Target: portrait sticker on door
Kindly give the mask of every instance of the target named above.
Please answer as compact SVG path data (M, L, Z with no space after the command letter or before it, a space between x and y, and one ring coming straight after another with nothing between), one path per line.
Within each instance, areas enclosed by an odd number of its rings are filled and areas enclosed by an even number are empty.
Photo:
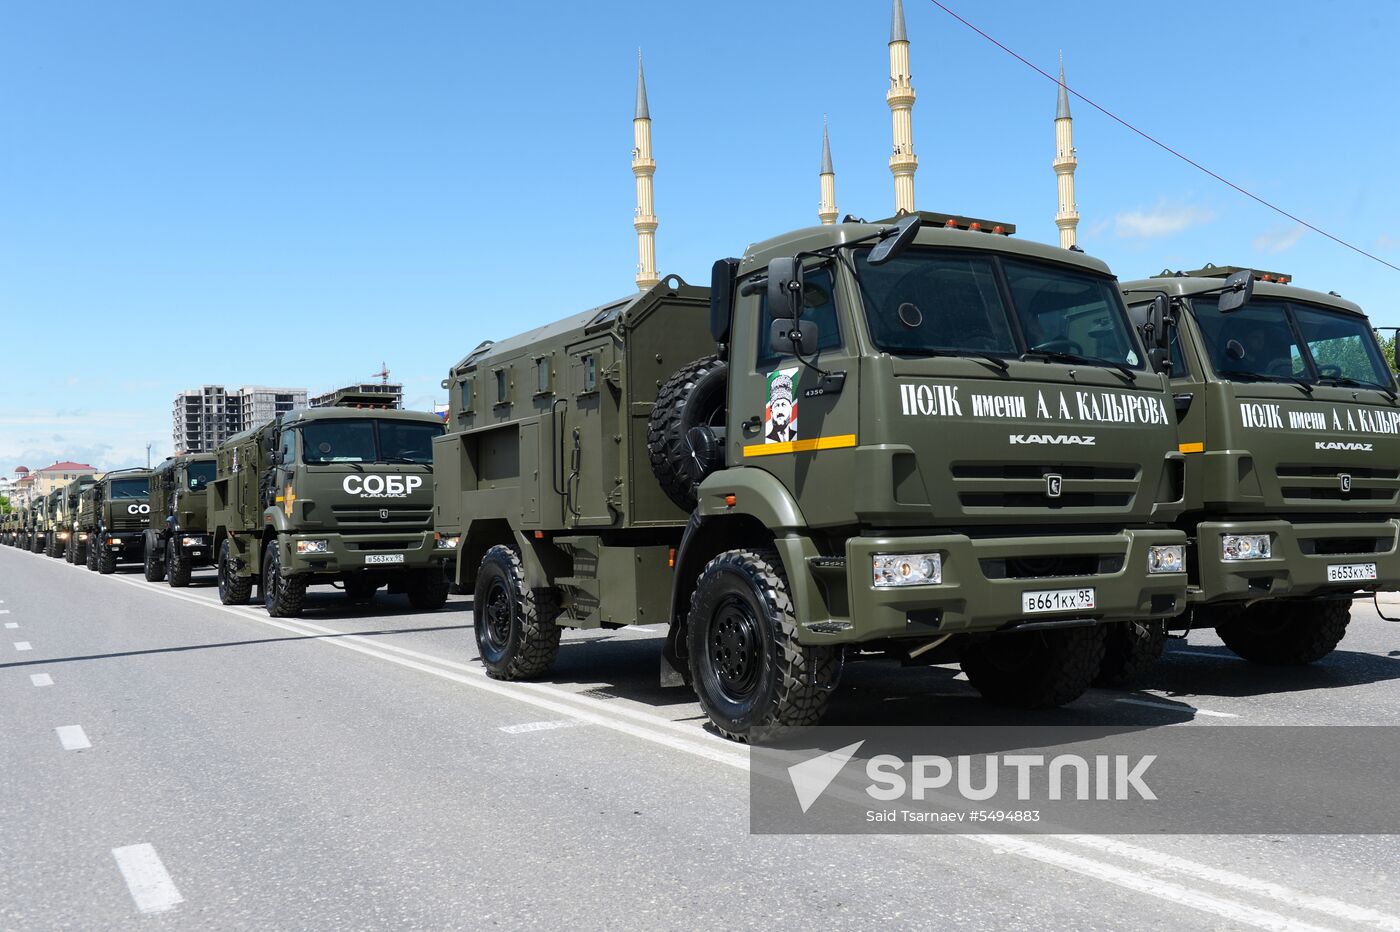
M798 437L796 390L800 372L797 367L776 370L767 376L768 396L764 418L765 444L794 442Z

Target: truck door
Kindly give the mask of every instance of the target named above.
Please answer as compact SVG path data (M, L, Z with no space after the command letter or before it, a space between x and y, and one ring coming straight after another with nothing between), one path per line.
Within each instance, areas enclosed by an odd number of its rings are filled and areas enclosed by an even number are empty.
M855 305L840 291L831 264L805 269L803 318L818 326L817 354L805 357L812 367L788 355L781 355L770 348L771 318L764 293L740 299L735 317L729 403L729 465L761 468L777 477L801 503L804 516L812 526L849 521L851 484L861 480L852 474L853 449L858 441L858 365L847 308ZM813 367L845 379L839 389Z
M610 526L616 522L615 511L621 505L619 462L618 422L619 388L608 379L615 353L610 337L569 347L566 389L569 394L555 439L555 467L559 472L565 508L565 524L572 527Z

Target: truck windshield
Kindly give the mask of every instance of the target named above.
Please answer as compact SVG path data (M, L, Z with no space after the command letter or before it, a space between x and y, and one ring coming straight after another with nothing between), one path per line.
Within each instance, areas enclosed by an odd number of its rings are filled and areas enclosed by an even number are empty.
M211 461L201 461L190 463L187 468L187 484L190 491L198 491L203 489L214 480L216 471L215 463Z
M1214 371L1224 378L1350 384L1390 389L1392 381L1381 351L1365 318L1316 306L1276 300L1256 299L1237 311L1221 314L1216 297L1191 299L1192 311L1203 336Z
M1113 280L1072 268L981 253L946 250L911 249L881 266L870 266L867 250L856 253L858 278L873 342L879 349L897 355L985 355L1073 360L1139 370L1144 366Z
M364 419L340 419L312 422L301 427L303 461L310 464L364 462L429 464L432 460L432 440L444 432L444 425L419 422L368 418Z
M144 478L134 479L127 479L115 480L110 483L109 500L117 500L145 499L148 495L148 479Z

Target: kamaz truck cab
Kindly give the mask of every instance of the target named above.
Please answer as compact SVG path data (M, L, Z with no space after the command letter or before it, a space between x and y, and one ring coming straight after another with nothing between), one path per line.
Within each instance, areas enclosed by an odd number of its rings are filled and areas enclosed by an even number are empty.
M88 567L102 574L112 574L120 563L140 563L144 558L143 538L150 509L148 497L150 470L142 468L130 468L105 474L93 487L93 512L95 526L88 541L89 556Z
M61 557L68 562L75 562L75 552L77 533L77 522L82 492L95 484L95 478L91 476L82 476L73 480L63 487L58 510L56 541L53 546L52 556Z
M1170 525L1183 505L1182 462L1165 378L1151 369L1108 267L1080 253L1014 240L1011 225L923 213L880 223L851 222L805 229L752 245L742 258L716 262L708 291L671 277L643 293L480 348L453 367L447 381L454 430L436 444L438 530L463 536L458 583L474 590L478 647L488 674L507 679L542 675L556 657L560 626L601 627L668 621L667 664L691 684L715 726L735 739L818 720L847 660L876 655L912 664L960 661L971 683L993 701L1025 708L1071 702L1137 637L1141 622L1175 617L1185 606L1184 533Z
M57 533L56 526L61 490L55 489L39 499L36 517L36 532L31 552L52 555L53 543Z
M1137 325L1152 328L1174 323L1167 368L1180 427L1179 448L1186 458L1186 507L1177 525L1188 534L1189 610L1167 624L1171 629L1214 628L1228 647L1247 660L1292 666L1316 661L1333 650L1345 634L1353 592L1400 589L1400 411L1394 378L1362 308L1337 296L1294 287L1286 274L1210 265L1190 272L1172 272L1122 285Z
M149 524L144 533L144 575L149 582L168 580L170 587L188 587L194 567L213 565L212 540L207 529L208 510L207 506L208 490L215 477L216 457L214 453L181 455L169 458L155 468L151 476Z
M300 614L307 585L339 584L354 602L370 601L379 587L406 593L412 605L421 610L439 609L446 601L448 584L442 566L453 556L456 540L435 535L432 525L432 441L444 431L441 419L430 413L389 409L381 396L341 397L338 407L297 410L234 437L218 448L216 472L211 490L207 528L217 555L219 595L224 604L246 604L256 582L267 610L276 617Z
M81 477L77 482L76 502L71 508L71 517L65 558L69 563L82 564L86 562L90 538L94 527L93 492L97 481L95 477Z

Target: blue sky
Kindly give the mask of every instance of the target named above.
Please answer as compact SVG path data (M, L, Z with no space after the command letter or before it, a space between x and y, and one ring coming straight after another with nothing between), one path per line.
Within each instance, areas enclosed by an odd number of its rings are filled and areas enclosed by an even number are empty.
M713 0L703 3L253 2L128 2L8 3L0 7L0 316L7 345L0 383L0 470L73 456L109 469L170 452L172 396L199 383L302 385L318 390L373 374L385 360L415 408L445 399L437 381L471 347L630 292L636 263L630 154L636 48L644 47L655 139L659 268L703 282L715 257L739 254L749 242L815 222L822 117L829 114L840 210L873 218L892 214L886 81L889 0ZM1170 9L1095 0L1066 4L956 0L949 5L1049 71L1063 47L1069 84L1241 185L1400 265L1395 46L1400 14L1397 4L1176 2ZM1147 144L1075 100L1081 245L1127 278L1214 261L1290 271L1298 284L1359 300L1377 324L1400 324L1395 272L1300 229ZM1053 86L923 0L905 0L917 100L914 119L919 207L1013 221L1024 238L1054 242Z

